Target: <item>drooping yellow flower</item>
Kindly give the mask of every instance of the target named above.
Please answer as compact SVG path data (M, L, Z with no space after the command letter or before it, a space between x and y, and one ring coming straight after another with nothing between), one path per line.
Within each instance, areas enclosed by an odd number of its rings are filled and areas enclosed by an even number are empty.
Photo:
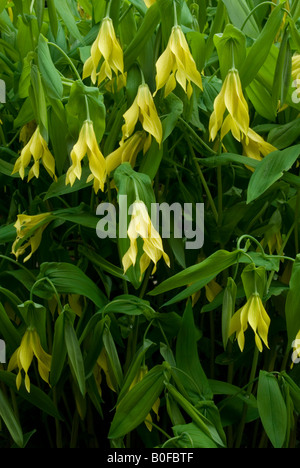
M72 165L67 172L66 179L66 185L70 184L72 187L75 182L76 178L80 180L82 175L82 165L81 165L83 158L87 155L91 172L87 182L94 180L94 189L97 194L99 190L104 191L104 187L106 179L106 166L105 159L100 150L96 137L92 121L86 120L81 129L78 141L73 148L71 155Z
M253 130L250 127L247 136L243 135L242 140L243 149L245 155L253 159L260 161L266 156L271 153L278 149L266 141L258 134Z
M145 3L148 8L149 8L157 1L155 0L144 0Z
M117 77L119 73L124 76L124 68L123 51L117 39L111 18L107 16L103 20L97 37L91 48L91 57L88 58L84 65L83 74L83 80L91 75L91 79L94 85L98 79L98 86L107 78L111 80L113 76L112 71ZM99 67L102 57L103 61L99 71Z
M29 165L33 156L34 162L32 167L29 172L28 178L28 182L34 177L39 178L40 161L41 162L50 176L55 180L57 180L55 173L55 160L49 149L47 144L40 132L39 125L35 131L31 138L27 144L23 149L20 156L16 162L12 174L19 173L21 178L24 179L25 175L25 170Z
M295 363L297 363L297 365L300 361L300 329L293 343L292 363L292 368Z
M164 96L166 97L176 88L176 80L186 93L189 99L193 93L192 82L198 86L203 91L203 87L201 75L197 69L196 64L190 50L184 34L180 26L177 25L173 27L166 50L165 50L156 63L156 92L165 86Z
M25 376L25 385L26 389L30 394L30 379L28 375L29 369L35 355L38 362L38 370L41 377L46 383L49 383L49 375L51 367L51 356L45 352L41 345L40 338L36 330L32 328L28 328L23 337L20 346L13 354L8 365L8 371L10 372L16 368L19 370L16 380L17 389L19 390L22 380L22 370L24 370Z
M130 163L132 167L134 167L138 153L143 149L146 140L146 136L145 132L135 132L130 138L123 143L121 142L120 146L113 152L106 157L106 166L108 175L116 169L117 167L126 162Z
M292 57L292 77L293 81L300 79L300 54L298 54Z
M227 74L220 93L215 100L214 105L214 111L211 116L209 126L210 140L215 141L218 132L221 128L221 140L231 131L236 140L240 141L244 135L246 143L248 143L248 136L250 120L249 115L249 109L243 93L240 77L237 69L233 68ZM225 111L228 110L228 114L224 120Z
M151 144L151 136L153 136L159 145L162 143L163 133L162 125L158 115L152 95L147 84L143 84L139 86L137 95L131 107L125 112L124 116L125 123L122 128L122 143L133 134L137 122L140 121L144 129L149 135L144 148L145 153Z
M268 348L268 332L271 321L264 307L261 299L259 293L253 293L249 298L246 304L234 314L231 320L230 326L229 337L235 333L237 338L239 347L243 352L245 343L245 332L247 329L249 323L255 334L255 344L261 353L263 349L262 340Z
M28 247L31 247L31 253L24 259L24 263L27 262L38 249L42 239L42 235L44 231L52 219L51 217L51 213L43 213L45 214L31 216L29 215L18 215L17 220L14 226L17 231L17 237L12 247L12 252L16 257L18 261L19 256L23 255Z
M140 263L141 277L147 269L152 261L154 263L154 267L152 274L156 271L158 261L163 257L167 265L170 266L170 260L167 254L164 252L162 240L159 234L155 228L149 216L147 208L142 201L137 200L133 205L132 210L132 218L128 230L128 234L130 241L130 248L124 256L122 260L125 274L132 265L135 266L138 254L137 238L140 236L143 241L143 255L141 256Z

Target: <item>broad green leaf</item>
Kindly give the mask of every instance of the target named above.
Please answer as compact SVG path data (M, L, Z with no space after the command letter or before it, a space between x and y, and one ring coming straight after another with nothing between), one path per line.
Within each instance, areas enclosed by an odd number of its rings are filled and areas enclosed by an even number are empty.
M218 54L221 72L222 79L225 79L229 71L234 65L238 70L244 62L246 57L246 37L241 31L229 23L222 34L217 34L214 39L215 44Z
M149 371L140 382L133 387L122 399L116 410L116 412L112 422L108 436L109 439L115 439L123 437L132 431L145 421L152 407L163 391L165 376L165 367L160 364Z
M284 172L289 170L297 160L300 154L300 145L296 145L281 151L275 151L266 156L258 165L249 182L247 201L248 204L260 197L261 195L284 175Z
M54 0L56 9L72 36L76 39L80 41L82 40L82 36L78 28L77 23L69 7L67 0Z
M106 353L110 370L110 375L114 389L121 388L123 380L123 373L119 357L117 348L111 333L107 325L104 329L102 338Z
M238 251L229 252L224 250L219 250L200 263L188 268L163 282L148 294L155 296L174 289L189 285L193 283L198 282L202 279L213 276L215 277L223 271L236 263L239 255Z
M257 24L254 15L250 16L251 11L246 0L239 0L238 2L235 0L223 0L228 12L231 21L237 28L241 29L243 25L244 25L243 32L253 38L256 38L260 32ZM247 19L249 16L249 18L245 25L244 24Z
M257 401L259 413L264 429L274 448L282 448L286 437L287 429L287 410L276 376L265 371L260 371L259 378L257 396Z
M104 314L114 313L112 314L119 314L119 313L127 315L136 316L143 314L150 320L161 315L155 312L151 307L149 302L132 295L123 295L117 297L103 308L101 312Z
M107 300L103 293L89 277L75 265L68 263L45 263L41 265L40 272L38 279L47 278L53 283L58 293L65 294L78 294L88 298L98 307L101 308L106 304ZM35 293L39 293L42 297L46 295L48 298L53 296L53 289L44 281L42 289L42 285L35 289Z
M48 122L47 103L44 89L39 69L36 65L32 65L31 70L31 85L29 89L29 95L33 109L34 109L35 117L39 125L41 134L47 143L48 141Z
M198 409L185 398L181 394L172 384L166 383L167 390L168 390L174 399L191 418L194 424L202 431L216 443L221 447L225 447L224 441L223 441L215 427ZM203 403L206 404L205 400Z
M0 331L1 337L3 337L6 343L13 351L19 346L20 342L20 336L17 330L9 318L2 304L0 302Z
M130 366L124 379L121 390L118 399L119 402L126 395L134 379L138 373L145 355L150 347L154 344L151 340L146 339L138 350L133 358Z
M39 409L43 412L57 419L62 419L58 410L55 406L51 398L43 391L31 383L30 388L30 393L28 393L23 383L18 391L16 388L16 374L5 371L0 371L0 381L4 383L17 393L20 397Z
M77 141L80 131L85 120L90 116L90 118L93 122L94 129L98 143L101 142L105 129L105 124L106 110L104 105L103 96L98 88L90 86L85 86L81 81L75 81L72 85L68 102L66 106L66 115L68 127L68 131L75 142Z
M65 340L65 313L66 312L62 311L55 321L54 330L51 365L50 376L50 383L52 387L55 387L59 380L60 379L65 362L67 351Z
M85 395L86 390L85 379L85 373L83 359L80 347L76 333L74 329L73 322L71 314L73 314L71 310L69 310L65 318L64 329L65 342L68 356L70 361L71 366L79 388L82 395Z
M172 429L175 437L179 437L177 438L176 443L180 447L184 449L189 448L196 449L200 448L207 449L218 448L217 444L209 437L194 423L189 424L173 426Z
M296 260L293 266L292 275L290 281L290 288L287 296L285 308L285 312L287 328L288 338L288 347L290 348L293 342L296 338L297 333L300 329L300 316L299 312L300 308L300 291L299 287L300 275L300 255L297 255Z
M0 415L4 422L11 436L14 441L19 447L23 447L23 434L21 426L10 405L10 404L5 397L1 389L0 390Z
M95 265L99 267L104 271L109 274L113 276L124 280L128 280L128 279L121 268L114 265L110 262L101 256L99 254L84 247L80 246L78 251Z
M212 399L212 393L209 387L208 381L199 359L197 342L198 338L194 320L193 311L191 301L189 301L184 313L180 330L177 338L176 351L176 363L178 368L182 370L184 374L178 372L178 376L191 397L199 399L201 397L205 399ZM189 377L189 380L185 375L186 373Z
M247 57L240 71L241 79L244 87L248 86L256 76L266 60L282 22L283 16L283 4L279 4L273 11L270 16L263 29L249 50Z
M137 32L134 38L124 52L124 58L125 68L128 69L134 62L141 53L143 49L147 43L150 39L158 25L160 20L160 16L158 6L155 2L147 11Z

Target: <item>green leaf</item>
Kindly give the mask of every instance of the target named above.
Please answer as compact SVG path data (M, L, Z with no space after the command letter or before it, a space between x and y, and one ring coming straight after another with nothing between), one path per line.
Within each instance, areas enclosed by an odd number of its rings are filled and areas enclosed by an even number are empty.
M189 394L194 397L208 399L212 399L212 393L208 383L208 381L201 365L198 354L198 349L197 344L198 338L194 320L193 311L191 301L189 301L184 313L180 330L177 338L176 351L176 361L177 367L190 377L189 380L185 375L178 372L178 376L182 382L183 385Z
M247 201L248 204L255 200L259 197L269 188L285 174L283 173L291 168L298 158L300 153L300 144L281 151L275 151L266 156L258 165L249 182Z
M230 24L228 24L225 29L223 34L217 34L214 39L214 40L218 54L221 72L222 79L225 79L230 69L233 69L233 63L238 70L244 62L246 57L246 37L241 31Z
M79 30L75 19L69 7L67 0L54 0L56 9L72 36L76 39L80 41L84 40Z
M19 346L20 342L20 336L18 332L12 323L7 314L2 304L0 302L0 332L6 343L13 351Z
M283 4L279 4L273 11L270 16L263 29L249 50L247 57L240 71L240 75L243 86L246 87L251 83L256 76L263 65L269 54L269 52L273 44L275 38L282 23L283 13Z
M106 325L103 332L103 342L109 363L110 371L110 375L112 382L113 387L117 389L117 388L121 388L123 380L123 374L121 365L116 346L111 333Z
M160 15L157 3L154 3L146 12L146 13L139 28L132 41L129 45L124 52L124 60L125 68L129 69L130 67L141 53L153 34L160 20Z
M53 388L57 384L61 376L62 372L65 362L67 351L65 340L65 313L66 312L62 311L55 321L53 342L52 353L51 367L50 374L50 384Z
M132 360L132 362L124 379L121 390L118 399L119 402L126 395L134 379L138 373L140 369L143 360L148 350L154 343L150 340L146 339L136 353Z
M9 403L5 397L1 389L0 390L0 415L4 422L11 436L14 441L19 447L23 447L23 434L22 429L19 422L16 417Z
M160 364L149 371L140 382L133 387L122 399L120 403L117 407L115 415L112 422L108 436L109 439L115 439L123 437L139 426L147 417L157 399L159 398L164 386L165 374L164 376L165 367Z
M44 36L40 34L37 51L38 55L38 59L39 69L41 73L42 79L49 98L58 99L62 99L63 93L63 87L60 75L54 65L49 49L47 41Z
M192 284L205 278L213 276L215 277L223 271L236 263L239 255L239 251L230 252L223 250L219 250L206 259L202 262L198 264L188 268L172 277L166 280L148 294L155 296L174 289Z
M23 399L27 401L32 405L36 407L45 413L55 418L62 419L59 412L53 403L52 399L43 391L31 383L30 388L30 393L28 393L23 383L18 391L16 385L16 375L12 373L5 371L0 371L0 381L7 385Z
M98 307L101 308L106 304L107 300L103 293L89 277L75 265L68 263L45 263L41 265L39 277L36 279L48 278L54 285L58 293L65 294L78 294L88 298ZM46 296L48 298L53 296L53 289L45 282L42 290L42 285L35 289L35 294L39 293L42 297Z
M269 438L274 448L282 448L286 437L287 429L287 409L276 377L272 374L265 371L260 371L259 378L257 396L257 401L259 413L261 420L267 435Z
M65 320L64 329L65 342L68 356L70 360L70 363L76 379L79 388L82 395L84 396L86 391L85 378L85 373L83 359L80 347L76 333L74 329L73 322L73 313L70 308L65 308L66 314Z
M176 444L180 447L184 449L189 448L197 449L198 448L208 449L209 448L218 448L217 444L209 437L194 423L187 424L174 426L172 428L175 437L180 438L176 440Z
M254 15L250 15L251 11L246 0L239 0L238 2L235 0L223 0L228 12L230 19L233 24L237 28L241 29L246 19L250 16L249 19L245 25L243 29L244 32L251 37L256 38L260 32L257 24Z
M85 120L87 120L88 115L87 110L87 105L90 118L93 122L94 129L98 143L101 142L105 129L105 123L106 111L103 99L103 96L98 88L90 86L86 86L80 81L75 81L71 87L70 96L66 108L67 121L68 125L68 130L73 139L77 141L80 131Z
M297 255L296 259L294 263L290 283L290 288L287 296L285 308L285 313L287 326L288 340L288 348L290 348L293 342L296 338L297 333L300 329L300 316L299 312L300 308L300 290L299 286L300 282L300 255Z

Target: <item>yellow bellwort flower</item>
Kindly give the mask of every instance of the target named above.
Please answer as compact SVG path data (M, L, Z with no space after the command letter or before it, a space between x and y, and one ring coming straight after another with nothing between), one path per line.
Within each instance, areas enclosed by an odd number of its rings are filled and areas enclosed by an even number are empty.
M190 99L193 93L192 82L198 86L202 91L203 89L202 78L200 73L197 69L196 64L190 50L184 34L180 26L176 25L172 29L168 44L166 49L156 62L156 93L165 86L164 98L166 97L176 88L176 80Z
M156 4L156 0L144 0L145 5L146 3L147 8L150 8L155 2Z
M104 192L104 187L106 179L106 164L105 159L100 150L96 137L92 121L86 120L83 125L79 137L78 142L75 144L71 153L72 166L68 169L66 177L66 185L70 184L72 187L75 182L76 178L80 180L82 175L82 165L81 165L83 158L87 155L91 172L91 174L87 180L87 183L94 179L94 189L96 193L100 190Z
M145 131L149 134L144 147L144 153L148 150L151 143L151 136L153 136L159 145L161 145L163 136L163 131L161 122L156 109L153 97L147 84L140 85L135 99L132 105L125 113L123 117L125 121L125 123L122 128L122 139L121 144L134 133L133 132L138 121L140 121Z
M293 81L300 79L300 54L297 54L292 57L292 77Z
M57 180L55 173L55 160L49 149L47 144L45 140L41 135L39 126L38 126L27 144L23 149L20 156L16 162L13 170L12 174L19 173L21 178L24 179L25 175L25 170L29 165L33 156L34 162L32 167L29 172L28 178L28 182L34 177L39 178L40 161L41 162L50 176L55 180Z
M98 78L98 86L107 78L111 80L113 76L112 73L113 71L117 77L119 73L124 76L124 68L123 51L117 39L111 18L107 16L103 20L97 37L91 48L91 55L84 64L83 73L83 80L91 75L91 79L94 85ZM103 57L103 61L98 72L100 62Z
M121 142L120 146L114 151L106 157L106 164L107 174L109 175L118 167L123 163L128 162L134 167L138 153L143 149L146 140L146 136L145 132L136 132L127 140L123 143Z
M253 159L260 161L266 156L271 153L278 149L266 141L258 134L253 130L250 127L247 136L243 135L242 139L243 151L245 155Z
M215 100L214 105L214 111L211 116L209 126L210 140L215 141L218 132L221 128L221 140L231 131L235 139L240 142L243 136L248 144L248 136L250 120L248 105L243 93L240 77L237 69L233 68L227 74L220 93ZM228 110L228 114L224 120L225 111Z
M44 231L52 219L51 217L51 213L43 213L45 214L31 216L29 215L18 215L17 220L14 226L17 231L17 237L12 247L12 252L16 257L18 261L19 256L23 255L28 247L31 247L31 253L24 259L24 263L27 262L38 249L40 245L42 239L42 235ZM23 240L24 243L20 242Z
M238 345L243 353L245 342L245 332L248 328L248 324L250 325L255 334L255 344L261 353L263 349L262 340L269 349L268 342L268 332L271 321L264 307L261 299L259 293L253 293L249 298L246 304L234 314L231 320L230 326L229 337L235 333L238 341Z
M45 382L49 384L49 375L51 367L52 356L45 352L41 345L40 338L36 330L32 328L28 328L25 333L22 339L19 347L13 354L8 365L8 372L10 372L16 368L18 368L18 374L16 380L17 389L19 390L22 380L22 369L25 374L25 387L28 393L30 393L30 379L28 373L30 367L34 357L35 356L38 362L38 370L41 377Z
M167 265L170 266L170 260L167 254L164 252L162 240L159 234L153 225L149 216L147 208L142 201L137 200L133 205L131 222L129 223L128 234L130 241L130 248L124 256L122 260L125 274L131 266L135 266L138 253L137 238L140 236L143 240L143 254L140 260L141 277L147 269L152 261L154 264L154 268L151 274L154 274L156 270L158 261L163 257Z
M291 368L293 368L293 366L295 363L299 363L300 359L300 329L297 335L294 342L293 343L292 363Z

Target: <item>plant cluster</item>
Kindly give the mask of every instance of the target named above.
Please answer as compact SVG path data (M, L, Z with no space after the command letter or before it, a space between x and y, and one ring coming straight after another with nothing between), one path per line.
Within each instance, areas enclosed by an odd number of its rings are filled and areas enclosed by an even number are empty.
M299 448L298 418L300 410L300 257L299 249L300 179L299 175L300 135L300 45L300 1L217 0L0 0L0 182L1 186L0 271L0 447L101 448ZM196 223L199 204L204 205L204 245L200 248L188 248L190 236L178 236L178 215L173 204L191 204L190 222ZM160 222L155 227L150 214L153 204L170 208L169 235L163 237ZM120 206L125 198L131 209L124 214ZM107 216L100 218L104 206Z

